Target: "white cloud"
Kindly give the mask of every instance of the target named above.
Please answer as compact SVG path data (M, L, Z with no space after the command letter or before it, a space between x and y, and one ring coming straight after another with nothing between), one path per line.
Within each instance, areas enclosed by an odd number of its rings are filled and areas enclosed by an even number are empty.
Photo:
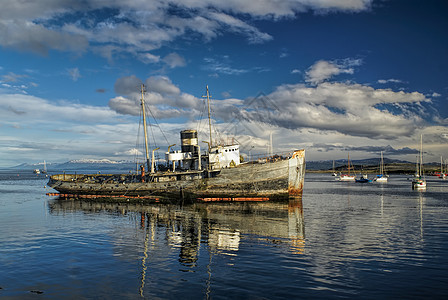
M359 59L345 59L341 60L329 61L323 60L319 60L307 70L305 74L305 78L306 82L316 85L329 79L336 75L343 73L350 74L354 73L353 67L361 65L362 61Z
M150 53L142 53L144 54L139 54L139 58L140 58L142 62L147 63L156 63L160 61L160 56L153 55Z
M409 93L378 89L358 84L340 83L321 83L314 87L308 87L302 84L280 86L272 93L263 98L257 99L263 103L272 103L271 110L261 109L249 111L243 111L241 117L249 119L258 120L281 127L293 129L310 128L327 131L334 131L353 136L363 136L373 138L393 139L398 136L408 136L414 133L418 126L424 124L423 115L424 111L420 106L420 102L430 102L423 94L415 92ZM413 110L413 106L419 106L418 110ZM267 106L264 104L259 107Z
M122 96L118 96L111 99L110 99L109 103L109 107L114 111L115 111L120 114L138 116L140 113L140 105L138 100L132 99L127 98Z
M138 78L134 75L130 75L132 76L122 77L118 79L117 79L114 85L114 89L117 94L124 95L130 95L134 93L140 94L139 93L138 87L140 87L143 82Z
M172 95L180 94L180 89L172 83L172 82L168 77L164 76L152 76L154 77L150 77L146 80L146 84L149 88L151 92L155 92L161 94L174 94Z
M404 82L398 79L380 79L379 81L378 79L378 83L382 84L393 83L400 83Z
M230 65L231 63L229 57L225 56L218 58L212 58L208 57L204 58L205 64L204 69L211 71L217 74L216 76L218 76L218 74L233 75L239 75L250 72L251 71L247 69L235 68Z
M435 92L430 96L435 97L439 97L442 95L440 94L436 92Z
M186 93L181 93L180 89L172 83L168 77L164 76L154 76L145 79L145 101L150 112L158 119L174 118L179 117L191 118L198 114L197 109L201 106L202 100ZM138 116L140 113L140 105L141 93L139 88L141 80L132 74L132 76L124 77L117 79L115 86L115 91L124 96L118 96L110 99L109 104L110 108L120 114Z
M176 53L171 53L169 54L163 58L163 62L164 62L171 68L182 67L186 65L185 59L183 57Z
M26 21L8 20L7 18L0 22L0 45L4 47L36 52L42 55L46 55L50 49L53 49L63 51L84 52L88 46L88 42L85 36L73 34L57 30L46 28L41 24L37 24L30 21Z
M44 0L40 1L5 1L0 12L0 46L34 52L45 55L50 50L69 51L80 53L90 49L110 59L117 53L125 52L133 54L147 63L158 62L160 58L148 52L158 49L166 43L188 34L198 35L207 41L228 32L244 35L250 43L261 43L272 40L272 36L251 24L251 20L260 19L277 20L283 18L295 18L298 13L309 11L322 12L356 12L369 9L372 0L338 0L334 1L286 0L273 1L269 0L249 1L231 0L227 1L213 0L156 0L150 1L132 0L124 1L108 0L102 1L88 0L79 2L70 0ZM179 66L181 62L168 58L166 62L170 67ZM106 8L117 13L108 15L98 13ZM179 14L173 14L173 7L178 8Z
M58 103L53 103L47 100L37 97L20 94L2 94L0 104L0 118L4 124L11 124L18 122L26 126L31 125L37 120L45 123L50 122L98 122L110 120L118 115L110 109L101 107L62 102Z
M128 157L137 156L141 156L144 154L139 149L133 148L132 149L124 150L126 151L116 152L113 154L116 156L130 156Z
M24 75L16 74L12 72L7 73L9 74L3 75L2 76L2 81L5 82L17 82L24 78L28 77L28 75Z
M72 80L76 82L81 76L80 72L78 68L70 68L72 69L67 69L67 71Z
M236 32L240 32L247 35L249 42L256 44L258 43L262 43L267 41L272 40L272 36L266 33L261 32L256 28L248 24L243 21L232 16L224 13L210 13L210 16L215 20L227 27L232 31Z

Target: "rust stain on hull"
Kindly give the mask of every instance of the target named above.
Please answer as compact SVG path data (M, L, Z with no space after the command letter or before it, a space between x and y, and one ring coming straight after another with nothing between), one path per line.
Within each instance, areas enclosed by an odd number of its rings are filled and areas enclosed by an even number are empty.
M299 158L303 159L305 156L305 151L303 150L296 150L295 152L294 150L292 157L290 158Z
M303 190L303 183L301 183L299 187L300 188L296 188L293 186L289 186L288 190L289 194L289 196L292 196L297 197L302 196Z
M290 197L298 197L302 195L304 182L305 170L305 150L301 149L303 150L298 150L294 151L291 157L289 165L288 193Z

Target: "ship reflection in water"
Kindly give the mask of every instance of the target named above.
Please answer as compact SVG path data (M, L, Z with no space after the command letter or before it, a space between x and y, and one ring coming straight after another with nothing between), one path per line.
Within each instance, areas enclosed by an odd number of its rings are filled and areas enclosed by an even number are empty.
M303 254L305 245L305 228L303 216L302 199L296 198L285 202L251 202L229 203L199 203L181 206L176 205L156 204L147 205L135 203L98 203L87 201L74 201L54 200L49 203L50 213L54 215L64 215L68 213L107 214L129 221L135 225L127 224L127 233L119 232L116 237L112 236L112 242L120 246L114 248L114 255L129 257L140 260L141 276L140 295L144 297L144 288L148 281L148 265L153 257L165 255L165 259L175 257L180 266L179 271L184 272L197 272L198 268L208 273L207 288L206 295L208 295L210 280L212 273L212 257L218 255L237 256L243 239L256 239L261 243L269 243L281 248L288 252L295 254ZM134 240L123 243L123 236ZM132 243L135 247L124 247Z

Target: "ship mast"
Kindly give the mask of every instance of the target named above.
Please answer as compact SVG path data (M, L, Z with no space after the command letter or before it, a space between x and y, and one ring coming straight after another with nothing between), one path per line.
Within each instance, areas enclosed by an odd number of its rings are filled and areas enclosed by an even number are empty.
M207 98L208 110L209 129L209 153L212 146L212 137L211 120L210 102L210 97L209 92L208 85L206 85L206 96L202 96L203 98Z
M144 97L145 87L143 83L141 86L141 99L142 111L143 119L144 135L145 141L146 159L147 169L149 172L150 168L149 150L148 146L147 127L146 119L145 106Z

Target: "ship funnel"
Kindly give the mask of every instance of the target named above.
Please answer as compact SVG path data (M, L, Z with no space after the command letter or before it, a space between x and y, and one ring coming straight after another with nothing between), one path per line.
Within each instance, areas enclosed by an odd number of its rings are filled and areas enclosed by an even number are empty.
M190 152L194 155L192 156L197 156L198 152L198 135L197 130L184 130L180 132L181 140L181 148L182 152L187 153L185 152Z

